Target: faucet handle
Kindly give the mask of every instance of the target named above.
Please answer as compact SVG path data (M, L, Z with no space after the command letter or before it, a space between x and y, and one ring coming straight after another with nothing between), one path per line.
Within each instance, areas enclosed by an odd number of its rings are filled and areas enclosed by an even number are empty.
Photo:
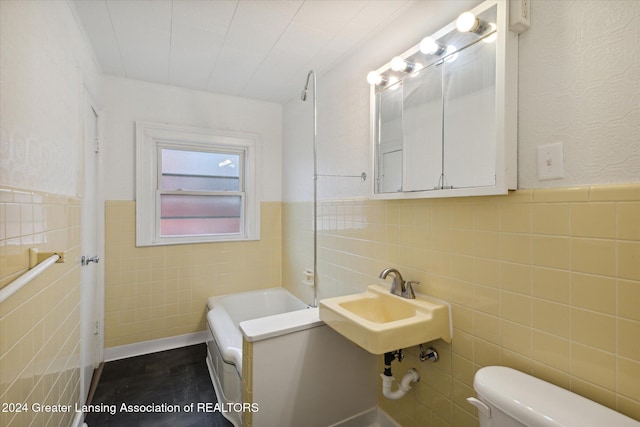
M418 281L407 281L406 284L406 289L402 296L409 299L415 299L415 294L413 288L413 284L420 284L420 282Z

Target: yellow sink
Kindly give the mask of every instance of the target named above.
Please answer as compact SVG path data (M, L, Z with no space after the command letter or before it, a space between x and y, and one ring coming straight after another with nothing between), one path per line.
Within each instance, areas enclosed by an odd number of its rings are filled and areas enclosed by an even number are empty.
M391 294L388 288L378 285L370 285L364 293L324 299L320 301L319 310L320 319L339 333L371 353L380 354L440 339L451 343L450 306L446 303L417 293L415 299L407 299Z

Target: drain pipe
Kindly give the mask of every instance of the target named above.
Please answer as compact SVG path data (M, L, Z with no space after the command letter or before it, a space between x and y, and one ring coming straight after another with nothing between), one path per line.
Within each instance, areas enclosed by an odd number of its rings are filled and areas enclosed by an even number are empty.
M383 374L381 374L382 382L383 380L382 389L383 395L387 398L393 400L401 399L411 388L409 384L413 382L417 382L420 378L418 372L414 369L409 369L400 382L398 390L391 391L392 384L395 379L392 375L391 370L391 362L397 358L400 362L403 358L402 351L398 349L397 351L385 353L384 358L384 363L385 365Z
M420 378L418 372L414 369L412 367L402 379L397 390L391 391L392 382L396 379L392 376L388 376L381 374L383 382L382 387L383 395L387 398L393 400L399 399L405 395L411 388L409 384L412 382L417 382Z

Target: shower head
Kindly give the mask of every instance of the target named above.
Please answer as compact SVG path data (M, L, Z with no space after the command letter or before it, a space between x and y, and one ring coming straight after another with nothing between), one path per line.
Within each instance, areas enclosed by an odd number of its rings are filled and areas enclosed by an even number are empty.
M302 101L306 101L308 96L308 88L310 81L311 76L313 75L315 80L315 74L314 70L310 70L308 73L305 85L303 91L301 95L301 99ZM315 89L315 84L314 86L314 91Z

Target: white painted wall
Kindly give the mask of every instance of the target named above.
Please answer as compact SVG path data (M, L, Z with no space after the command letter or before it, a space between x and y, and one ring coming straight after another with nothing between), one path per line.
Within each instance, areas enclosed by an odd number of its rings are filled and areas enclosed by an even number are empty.
M283 176L282 185L283 197L285 201L297 201L312 200L313 196L313 102L310 96L307 101L303 102L299 99L295 99L284 106L283 127ZM301 91L304 86L304 76L301 76ZM320 125L326 126L324 119Z
M104 168L106 172L105 183L105 200L135 200L135 121L149 121L230 131L250 132L259 135L261 147L261 175L259 179L261 196L261 201L281 201L282 149L282 105L231 96L207 93L163 85L113 77L105 77L106 142Z
M640 1L601 0L586 2L578 0L554 2L534 0L531 5L532 27L520 36L519 49L519 186L523 188L553 187L595 184L630 183L640 181ZM550 181L538 181L536 165L536 146L553 142L564 142L565 179Z
M82 31L76 23L72 8L67 1L1 1L0 9L0 184L14 187L77 197L81 191L82 120L83 90L88 90L95 102L100 103L100 72Z
M640 178L640 36L640 1L599 0L588 2L573 0L557 2L533 0L531 6L532 25L528 31L520 35L519 52L518 184L520 188L559 187L582 185L638 182ZM318 78L318 168L320 173L357 174L363 170L372 177L367 72L376 69L417 42L424 36L454 20L458 14L480 2L418 2L394 23L380 30L376 36L331 70ZM305 116L311 113L302 109L300 102L295 100L284 106L284 155L283 196L285 201L310 200L313 194L298 183L310 180L311 155L304 147L310 145L310 123ZM551 181L538 181L536 162L536 146L564 141L565 178ZM354 179L319 178L319 199L369 197L371 190L370 182L365 185Z

